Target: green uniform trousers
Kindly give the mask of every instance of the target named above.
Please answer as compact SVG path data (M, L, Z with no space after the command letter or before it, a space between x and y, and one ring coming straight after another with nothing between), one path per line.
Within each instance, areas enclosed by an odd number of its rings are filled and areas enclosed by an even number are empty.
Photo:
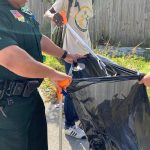
M45 113L45 108L42 100L38 92L36 90L30 97L26 98L17 96L9 97L5 96L1 101L0 99L0 106L3 106L3 111L0 111L0 150L48 150L47 137L47 127Z

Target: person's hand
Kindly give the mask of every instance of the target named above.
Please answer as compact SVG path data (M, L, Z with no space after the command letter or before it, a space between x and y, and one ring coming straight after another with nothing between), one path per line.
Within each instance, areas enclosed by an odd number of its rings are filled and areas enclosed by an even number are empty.
M53 21L54 21L56 25L60 27L61 26L63 26L63 18L59 13L55 13L53 17Z
M50 79L56 86L57 89L59 93L61 93L63 89L62 88L61 86L60 88L60 82L64 80L68 80L70 84L72 81L72 77L66 74L55 70L55 72L53 76L53 78L51 75ZM65 89L68 87L64 87Z
M67 54L66 58L64 59L67 63L74 64L72 63L77 62L77 60L82 58L86 58L87 57L82 55L76 54Z
M150 87L150 73L147 73L149 74L145 75L139 83L140 84L144 84L146 86Z

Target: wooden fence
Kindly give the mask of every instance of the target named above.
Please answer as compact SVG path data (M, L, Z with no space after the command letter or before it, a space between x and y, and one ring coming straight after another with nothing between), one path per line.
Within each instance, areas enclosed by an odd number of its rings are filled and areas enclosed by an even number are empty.
M148 45L150 45L150 0L94 0L94 6L93 4L94 12L94 17L90 22L90 33L92 41L97 45L100 39L103 37L106 39L109 39L115 43L121 43L121 45L132 46L134 46L142 42L144 42ZM43 22L43 15L45 11L49 6L45 3L44 3L40 0L30 0L29 6L33 11L36 15L41 23Z
M101 37L102 35L115 42L116 43L120 43L127 46L134 46L142 42L146 42L145 43L150 45L150 0L95 0L94 5L95 16L92 20L90 26L90 30L92 37L93 41L97 43Z
M36 17L40 24L43 25L44 21L43 16L45 12L49 7L50 9L50 3L46 2L46 0L29 0L29 2L27 4L33 13Z

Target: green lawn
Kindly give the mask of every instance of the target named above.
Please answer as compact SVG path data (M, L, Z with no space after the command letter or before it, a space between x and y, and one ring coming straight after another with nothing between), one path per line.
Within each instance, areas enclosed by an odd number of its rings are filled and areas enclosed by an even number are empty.
M117 57L113 56L111 57L106 55L108 54L100 54L105 56L107 57L121 66L134 70L144 73L146 73L150 71L150 61L145 61L144 58L135 56L135 55L126 56L122 57ZM56 94L54 85L47 79L45 79L42 84L40 88L41 88L41 89L45 95L46 99L46 101L53 100L55 101L56 99ZM46 59L45 64L49 65L50 67L54 68L59 71L63 71L64 73L64 68L63 64L58 61L59 60L53 57L47 56L46 55ZM150 91L149 88L148 91L149 91ZM150 92L148 92L149 94Z

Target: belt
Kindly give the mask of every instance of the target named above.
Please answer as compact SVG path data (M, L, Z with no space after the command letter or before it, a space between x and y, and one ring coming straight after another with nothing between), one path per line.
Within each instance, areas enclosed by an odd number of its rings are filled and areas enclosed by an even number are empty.
M1 99L5 96L17 96L28 97L40 86L41 82L38 80L21 81L12 80L0 80L0 99Z

